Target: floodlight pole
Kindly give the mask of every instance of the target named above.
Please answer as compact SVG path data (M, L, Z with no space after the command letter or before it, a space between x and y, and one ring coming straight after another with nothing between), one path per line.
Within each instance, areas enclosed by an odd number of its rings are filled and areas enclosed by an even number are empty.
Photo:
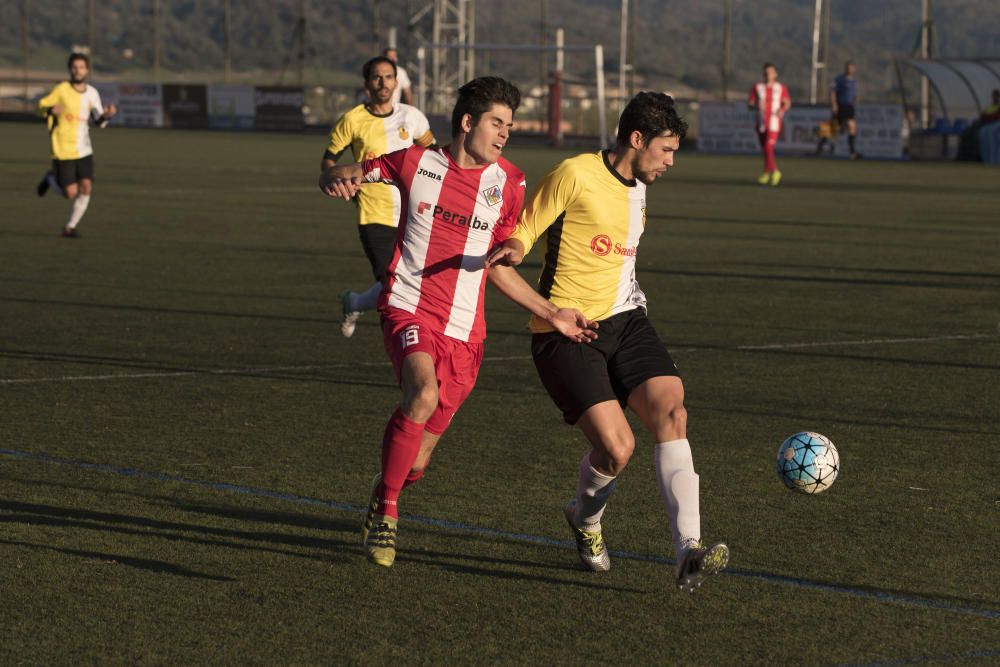
M828 77L830 57L830 28L831 0L824 1L824 13L822 33L823 37L822 59L823 67L820 80L819 95L824 95L828 96Z
M724 17L723 53L722 72L722 101L728 101L729 75L731 71L732 62L731 57L732 35L732 0L725 0Z
M88 0L87 13L87 44L89 51L89 56L91 60L91 68L93 68L95 52L94 44L95 38L94 30L95 10L95 0Z
M635 93L634 89L635 79L637 69L636 64L637 61L635 52L636 32L638 13L637 0L632 0L631 6L629 27L628 54L628 72L627 76L628 80L628 97L631 98Z
M307 25L306 18L306 0L300 0L299 15L299 40L297 57L298 71L298 86L302 88L304 80L304 68L305 56L306 34Z
M29 36L30 14L30 0L23 0L22 18L21 22L22 34L21 44L23 73L24 97L26 105L29 98L28 70L29 64Z
M426 60L426 51L425 47L421 46L417 48L418 72L418 81L419 85L417 89L417 107L422 110L427 109L427 76L426 69L427 65Z
M621 0L621 13L620 34L619 57L619 84L618 88L619 108L619 114L623 111L626 101L626 91L627 57L628 31L627 33L629 6L629 0Z
M930 0L922 0L922 14L920 48L920 55L922 59L926 60L930 58L931 54L930 35L931 23L931 4ZM930 92L928 78L922 74L921 79L920 115L921 127L926 128L930 125Z
M159 23L160 5L160 0L153 0L153 75L154 81L159 82L160 78L160 27Z
M597 44L594 48L595 61L597 80L598 116L600 137L599 141L601 150L607 148L607 130L606 105L604 61L603 45Z
M224 0L223 4L224 16L223 26L224 30L224 83L230 83L231 79L231 7L230 0Z
M823 4L823 0L815 0L815 5L812 38L812 54L811 69L810 92L810 104L816 104L817 98L817 78L819 69L824 65L819 62L820 29Z

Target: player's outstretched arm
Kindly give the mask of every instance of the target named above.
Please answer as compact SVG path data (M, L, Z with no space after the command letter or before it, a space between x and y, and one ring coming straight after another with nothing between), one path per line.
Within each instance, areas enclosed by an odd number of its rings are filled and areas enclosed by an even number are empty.
M492 250L488 255L485 264L486 270L496 265L511 267L519 265L523 260L525 250L522 242L516 239L509 238Z
M515 268L495 263L488 271L488 279L502 294L533 314L542 318L569 339L579 343L587 343L597 338L598 323L589 320L578 310L566 308L559 308L537 293L520 275Z
M319 180L319 188L330 197L348 200L355 195L362 184L363 174L361 163L355 163L345 165L333 166L321 172Z

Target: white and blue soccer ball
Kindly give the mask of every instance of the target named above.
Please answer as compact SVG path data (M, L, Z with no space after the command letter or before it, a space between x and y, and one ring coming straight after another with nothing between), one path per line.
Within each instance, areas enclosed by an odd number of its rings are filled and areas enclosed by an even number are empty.
M815 432L800 432L789 437L781 445L777 453L776 468L779 477L786 487L800 493L809 494L816 494L826 490L836 481L840 470L840 458L838 450L828 438Z

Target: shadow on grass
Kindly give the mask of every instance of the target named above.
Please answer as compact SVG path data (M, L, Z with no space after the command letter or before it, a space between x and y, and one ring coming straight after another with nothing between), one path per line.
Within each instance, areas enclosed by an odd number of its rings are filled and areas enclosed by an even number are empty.
M905 601L927 607L952 610L977 612L981 615L1000 618L1000 610L984 606L995 602L988 597L980 598L971 598L941 593L930 593L896 588L865 585L815 579L807 579L773 573L734 569L723 573L729 576L752 579L769 583L776 582L817 590L828 590L834 592L846 592L885 601ZM964 606L960 609L956 608L955 604Z
M248 531L211 527L198 524L166 521L142 517L5 500L0 500L0 511L10 511L9 515L0 515L0 523L20 523L113 533L135 537L152 538L245 551L256 551L323 561L346 561L346 556L341 556L342 552L361 553L361 546L354 541L335 540L276 532ZM318 553L307 553L268 546L245 544L233 540L256 542L291 547L302 547ZM355 533L357 529L356 523L335 522L339 531ZM209 537L195 537L181 533L193 533Z
M402 549L397 556L397 561L408 562L429 566L451 572L495 579L526 581L567 587L635 594L644 594L648 591L638 589L584 581L577 579L565 579L556 577L461 564L446 561L463 560L483 561L502 566L519 566L536 568L542 565L536 562L527 563L505 559L481 558L465 554L432 552L408 552ZM579 574L593 577L594 573L585 573L568 568L557 568L551 565L544 565L545 567L564 570L568 575Z
M116 554L90 551L24 542L13 540L0 539L0 544L4 544L69 555L91 560L97 560L109 564L118 564L153 572L197 579L202 579L220 582L233 582L236 578L202 573L174 564L163 561Z

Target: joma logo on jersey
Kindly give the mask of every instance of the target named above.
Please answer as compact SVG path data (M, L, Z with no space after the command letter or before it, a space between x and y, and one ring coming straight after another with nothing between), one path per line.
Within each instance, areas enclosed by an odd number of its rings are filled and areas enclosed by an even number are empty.
M490 222L481 219L474 215L470 220L468 216L459 214L442 208L439 204L433 207L432 217L461 226L465 226L472 229L483 230L490 230ZM418 202L418 214L422 214L429 209L431 209L431 204L426 202Z
M637 246L630 247L624 246L619 243L613 243L610 237L606 235L601 234L593 237L590 244L591 250L595 255L602 257L612 253L626 257L635 257L637 254Z
M444 181L441 175L431 172L423 168L418 168L417 175L420 175L428 177L438 181Z

